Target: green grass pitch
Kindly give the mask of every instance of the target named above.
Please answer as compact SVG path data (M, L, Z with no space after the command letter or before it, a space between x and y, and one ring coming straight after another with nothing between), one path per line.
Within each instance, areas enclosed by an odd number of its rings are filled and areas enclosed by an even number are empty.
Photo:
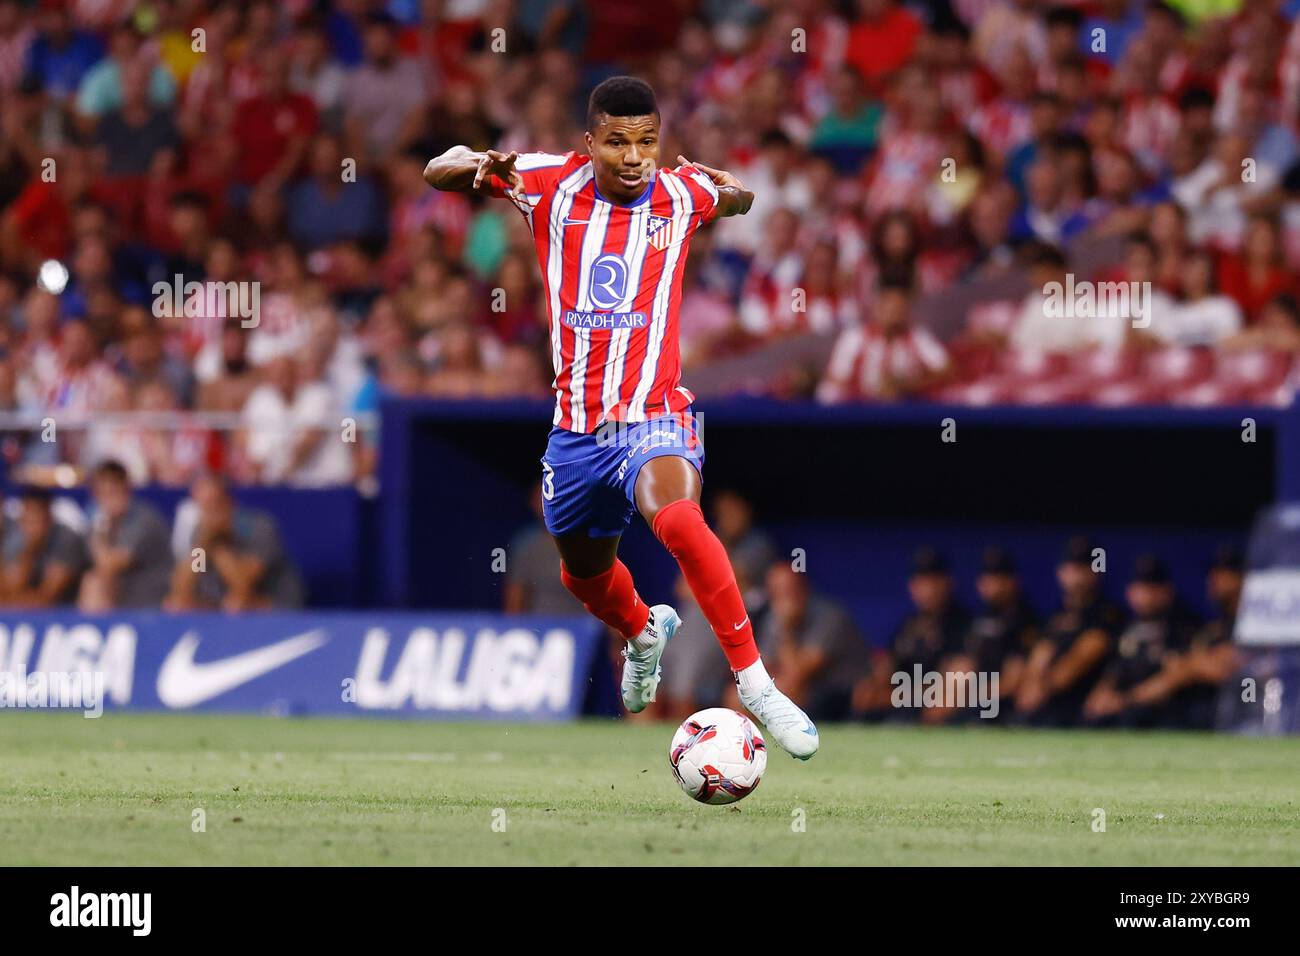
M1254 739L1201 735L827 727L820 755L805 765L773 750L766 777L754 794L733 808L698 805L681 793L666 764L670 726L607 720L544 726L109 713L95 721L76 715L8 711L0 714L0 863L14 865L728 864L1064 864L1271 865L1300 863L1300 739ZM195 809L205 811L206 832L194 832ZM1093 832L1096 808L1105 811L1105 832Z

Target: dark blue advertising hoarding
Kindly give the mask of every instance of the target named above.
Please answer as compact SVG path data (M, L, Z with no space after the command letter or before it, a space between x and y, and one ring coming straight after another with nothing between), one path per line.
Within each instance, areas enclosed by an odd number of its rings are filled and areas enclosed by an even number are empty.
M604 661L601 627L591 619L464 613L274 613L253 615L132 613L101 615L7 612L0 615L0 708L56 706L73 685L80 696L102 698L103 708L329 715L378 715L542 721L571 719L581 713L592 680L610 680L598 663Z

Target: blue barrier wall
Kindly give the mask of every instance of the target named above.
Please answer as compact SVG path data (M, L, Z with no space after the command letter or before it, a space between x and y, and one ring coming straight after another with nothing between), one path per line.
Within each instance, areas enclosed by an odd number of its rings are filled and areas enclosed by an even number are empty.
M1188 603L1203 608L1203 573L1218 542L1243 543L1254 515L1287 487L1300 498L1300 470L1287 427L1295 412L1260 408L961 408L921 404L832 408L746 399L697 404L707 451L706 489L735 488L755 502L759 521L785 548L804 547L813 584L848 603L872 640L883 641L908 609L904 585L912 550L930 543L950 553L967 600L980 549L992 541L1009 546L1020 558L1032 599L1046 610L1055 603L1054 566L1062 544L1070 534L1087 533L1108 550L1111 595L1118 600L1134 556L1149 549L1165 556ZM421 401L385 405L381 473L382 601L395 606L500 607L502 576L490 571L492 549L506 546L518 529L535 520L526 506L550 426L550 403L446 403ZM666 600L675 568L637 519L622 552L648 599ZM956 442L941 441L944 419L955 421ZM1241 440L1246 417L1256 422L1256 441Z

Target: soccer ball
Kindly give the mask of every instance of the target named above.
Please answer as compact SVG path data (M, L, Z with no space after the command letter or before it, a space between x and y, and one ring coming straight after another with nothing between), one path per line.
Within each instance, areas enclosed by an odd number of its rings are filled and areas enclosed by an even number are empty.
M757 787L766 768L767 754L764 739L754 724L744 715L726 708L709 708L693 714L676 731L669 749L670 766L681 788L695 800L712 805L730 804L743 798Z

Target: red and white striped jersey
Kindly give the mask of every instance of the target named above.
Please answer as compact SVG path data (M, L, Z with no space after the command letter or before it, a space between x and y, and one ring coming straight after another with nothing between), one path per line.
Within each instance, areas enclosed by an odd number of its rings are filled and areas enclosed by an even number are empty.
M695 397L680 384L679 317L682 281L691 235L716 215L718 192L710 178L691 165L657 171L640 199L628 206L614 205L598 194L591 157L571 152L565 154L521 153L515 161L527 194L526 202L516 202L533 235L547 300L556 398L554 424L571 431L591 434L603 421L639 422L686 409ZM493 176L489 189L494 195L505 196L504 184Z

